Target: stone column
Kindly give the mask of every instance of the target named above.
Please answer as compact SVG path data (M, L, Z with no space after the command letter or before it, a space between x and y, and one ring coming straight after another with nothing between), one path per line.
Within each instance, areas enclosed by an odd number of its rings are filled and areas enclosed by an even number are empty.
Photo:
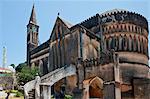
M35 97L36 99L40 99L40 84L41 80L39 75L38 77L38 74L35 75L37 75L35 79L36 80L35 87Z
M43 85L43 99L51 99L51 86L47 85Z
M116 98L114 99L121 99L121 92L120 85L121 87L120 80L120 72L119 61L119 57L117 53L115 53L113 54L114 64L114 72L115 86L115 96Z
M84 88L83 93L83 99L89 99L89 84L85 85L82 87Z
M114 77L114 81L108 81L104 83L104 99L121 99L121 92L120 85L121 87L120 80L120 73L119 62L119 58L117 53L113 52L113 56L114 66L113 71L114 69L114 75L113 73Z
M84 72L84 68L82 64L82 58L79 58L77 64L77 78L78 76L77 81L77 85L80 90L81 88L82 90L83 86L84 75L85 77Z
M79 58L76 65L77 75L77 86L78 87L74 88L73 93L73 98L76 99L82 99L83 97L83 87L84 73L84 68L82 64L82 58Z

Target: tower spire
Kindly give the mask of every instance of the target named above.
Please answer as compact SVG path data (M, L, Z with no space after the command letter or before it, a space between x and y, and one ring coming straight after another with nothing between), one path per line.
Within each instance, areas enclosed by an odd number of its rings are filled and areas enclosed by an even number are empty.
M5 68L6 64L6 49L7 48L3 47L3 68Z
M35 24L36 25L37 24L35 11L34 4L33 5L32 10L30 18L29 23Z

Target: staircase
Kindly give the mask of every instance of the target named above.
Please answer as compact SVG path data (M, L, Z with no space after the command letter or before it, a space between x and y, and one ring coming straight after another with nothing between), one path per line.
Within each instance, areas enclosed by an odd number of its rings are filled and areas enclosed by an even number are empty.
M28 92L29 96L29 99L35 99L35 89L32 89L32 90Z

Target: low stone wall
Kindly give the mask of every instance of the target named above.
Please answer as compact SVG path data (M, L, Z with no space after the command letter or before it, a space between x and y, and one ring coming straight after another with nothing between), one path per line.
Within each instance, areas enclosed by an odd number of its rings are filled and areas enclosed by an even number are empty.
M10 77L6 76L4 77L0 77L0 87L4 89L2 90L8 89L12 89L13 87L13 81L14 81L13 77L8 76Z

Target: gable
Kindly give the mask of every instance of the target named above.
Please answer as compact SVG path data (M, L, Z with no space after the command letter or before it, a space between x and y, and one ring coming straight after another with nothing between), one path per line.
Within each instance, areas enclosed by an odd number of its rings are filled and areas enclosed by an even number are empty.
M50 39L51 42L55 41L57 39L61 38L68 33L69 33L70 30L68 29L72 27L72 26L74 26L69 23L58 17L57 17L56 21L51 34Z

